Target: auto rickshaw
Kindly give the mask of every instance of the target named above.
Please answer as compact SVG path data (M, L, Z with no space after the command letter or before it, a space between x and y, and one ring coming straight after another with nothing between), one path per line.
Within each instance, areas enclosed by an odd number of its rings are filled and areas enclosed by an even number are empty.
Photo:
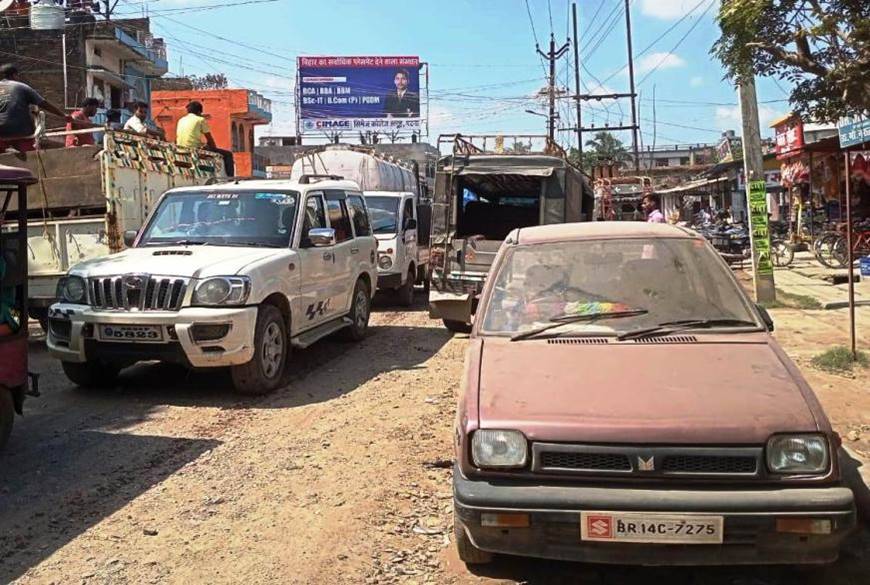
M27 249L27 186L37 182L29 170L0 165L0 451L4 447L11 433L15 413L22 414L25 395L38 395L37 378L28 373L28 322L27 299L28 266ZM17 220L7 221L14 214Z

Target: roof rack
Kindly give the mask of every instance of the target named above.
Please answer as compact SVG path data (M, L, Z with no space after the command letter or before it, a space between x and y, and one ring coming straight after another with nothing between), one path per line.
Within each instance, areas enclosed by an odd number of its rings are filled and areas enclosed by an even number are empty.
M544 154L567 159L567 153L561 146L546 135L534 134L468 134L464 135L458 134L445 134L439 135L437 145L440 151L441 144L452 143L452 151L454 155L488 154L511 155L536 154ZM515 143L522 140L531 140L533 139L543 140L545 145L543 151L515 152L506 150L504 146L506 142L511 141ZM492 144L492 148L487 147Z
M303 184L309 184L321 181L328 180L342 180L345 178L343 176L327 174L304 174L300 176L298 183Z

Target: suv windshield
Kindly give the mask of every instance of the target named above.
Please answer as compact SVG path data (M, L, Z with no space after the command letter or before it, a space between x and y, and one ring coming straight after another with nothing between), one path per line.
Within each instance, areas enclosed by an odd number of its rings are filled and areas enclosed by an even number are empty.
M140 245L147 246L182 244L237 245L275 247L286 247L290 244L299 195L296 191L216 191L182 191L169 194L164 198L141 238Z
M495 275L492 294L483 316L482 333L510 335L519 339L530 337L537 329L551 334L622 335L665 327L702 327L716 330L760 327L743 294L716 254L703 241L692 239L627 239L568 242L523 246L510 250Z
M372 221L372 226L374 234L395 234L398 230L398 211L400 198L395 197L375 196L366 196L366 201Z

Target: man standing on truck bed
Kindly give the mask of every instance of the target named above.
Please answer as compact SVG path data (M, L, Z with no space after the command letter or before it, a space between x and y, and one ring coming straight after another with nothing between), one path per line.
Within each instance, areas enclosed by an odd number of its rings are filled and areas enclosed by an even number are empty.
M141 135L159 139L165 139L164 133L161 131L154 130L147 125L148 106L145 102L139 101L133 105L133 114L124 125L123 129Z
M206 119L203 115L203 105L197 101L191 101L186 107L188 114L178 121L176 133L176 144L181 147L189 149L205 149L219 154L224 158L225 170L227 177L234 176L234 164L232 152L217 147ZM207 144L201 143L204 137Z
M79 109L75 110L72 115L66 126L66 131L79 130L98 127L90 121L97 113L100 103L96 98L91 97L83 100L80 105ZM78 134L67 134L64 146L69 147L95 145L94 133L80 133Z
M18 69L14 65L6 64L0 67L0 154L11 147L21 152L35 151L35 140L34 136L36 129L31 113L31 106L35 106L70 121L72 119L66 113L43 98L32 88L26 84L18 81Z

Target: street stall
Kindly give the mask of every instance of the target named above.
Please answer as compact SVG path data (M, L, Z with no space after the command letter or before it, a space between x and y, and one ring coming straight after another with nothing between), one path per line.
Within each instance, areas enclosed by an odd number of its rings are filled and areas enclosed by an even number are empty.
M711 219L716 217L719 212L727 210L730 205L726 205L726 200L729 178L725 177L701 178L668 189L658 189L654 192L660 196L661 210L670 223L684 222L694 223L697 216L703 211L707 211Z

